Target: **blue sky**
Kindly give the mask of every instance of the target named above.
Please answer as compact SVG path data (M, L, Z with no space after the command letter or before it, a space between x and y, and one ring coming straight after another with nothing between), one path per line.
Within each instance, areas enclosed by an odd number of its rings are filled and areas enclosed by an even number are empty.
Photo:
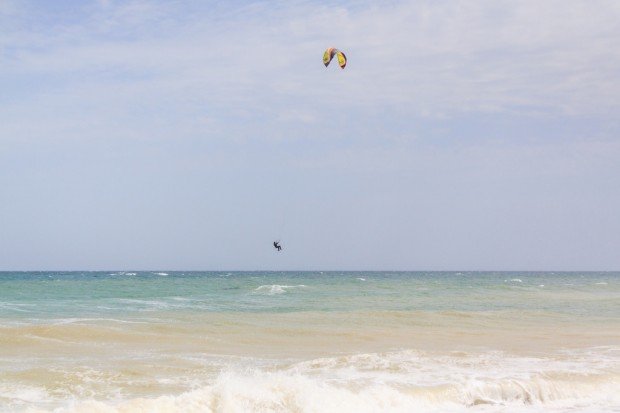
M620 3L613 1L322 1L251 2L243 1L0 1L0 269L515 269L600 270L620 268L620 81ZM322 52L329 45L342 49L350 59L346 69L322 67ZM285 253L275 255L270 244L275 237L283 241Z

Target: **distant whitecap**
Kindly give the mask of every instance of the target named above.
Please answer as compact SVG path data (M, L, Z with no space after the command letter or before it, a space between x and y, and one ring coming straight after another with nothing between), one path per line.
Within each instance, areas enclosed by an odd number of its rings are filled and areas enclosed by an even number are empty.
M253 290L257 292L262 292L270 295L281 294L286 293L288 289L303 288L307 286L303 285L279 285L276 284L272 285L262 285Z

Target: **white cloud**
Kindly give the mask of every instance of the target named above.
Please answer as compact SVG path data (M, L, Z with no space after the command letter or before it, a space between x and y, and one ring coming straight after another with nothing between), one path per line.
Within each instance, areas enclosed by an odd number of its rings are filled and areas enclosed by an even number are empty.
M295 118L307 122L327 119L335 111L371 111L396 107L403 117L447 118L459 113L488 113L617 116L620 108L620 82L620 55L614 47L620 42L620 2L559 1L401 2L328 5L309 2L230 4L191 4L144 2L101 2L94 7L84 7L67 18L50 22L37 7L24 8L11 26L2 29L0 80L12 86L4 91L2 122L4 130L17 131L29 116L43 119L53 105L54 118L70 118L85 124L98 117L101 123L144 105L144 111L153 110L155 116L165 108L166 115L178 118L204 116L214 119L246 113L276 113L283 122ZM345 72L333 67L324 70L320 61L323 48L332 44L346 51L350 62Z

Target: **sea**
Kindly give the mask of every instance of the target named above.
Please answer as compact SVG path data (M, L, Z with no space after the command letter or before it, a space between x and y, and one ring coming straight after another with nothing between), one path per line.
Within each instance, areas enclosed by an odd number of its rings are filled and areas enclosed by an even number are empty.
M97 272L0 272L0 412L495 412L620 412L620 272L233 272L105 271Z

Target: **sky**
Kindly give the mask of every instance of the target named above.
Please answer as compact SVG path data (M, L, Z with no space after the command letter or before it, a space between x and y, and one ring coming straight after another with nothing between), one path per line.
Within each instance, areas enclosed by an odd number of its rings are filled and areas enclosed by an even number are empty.
M139 0L59 1L0 0L0 270L620 270L620 2L614 0L346 1L147 1ZM323 67L322 53L330 45L343 50L348 58L347 68ZM279 238L285 249L277 254L270 243Z

